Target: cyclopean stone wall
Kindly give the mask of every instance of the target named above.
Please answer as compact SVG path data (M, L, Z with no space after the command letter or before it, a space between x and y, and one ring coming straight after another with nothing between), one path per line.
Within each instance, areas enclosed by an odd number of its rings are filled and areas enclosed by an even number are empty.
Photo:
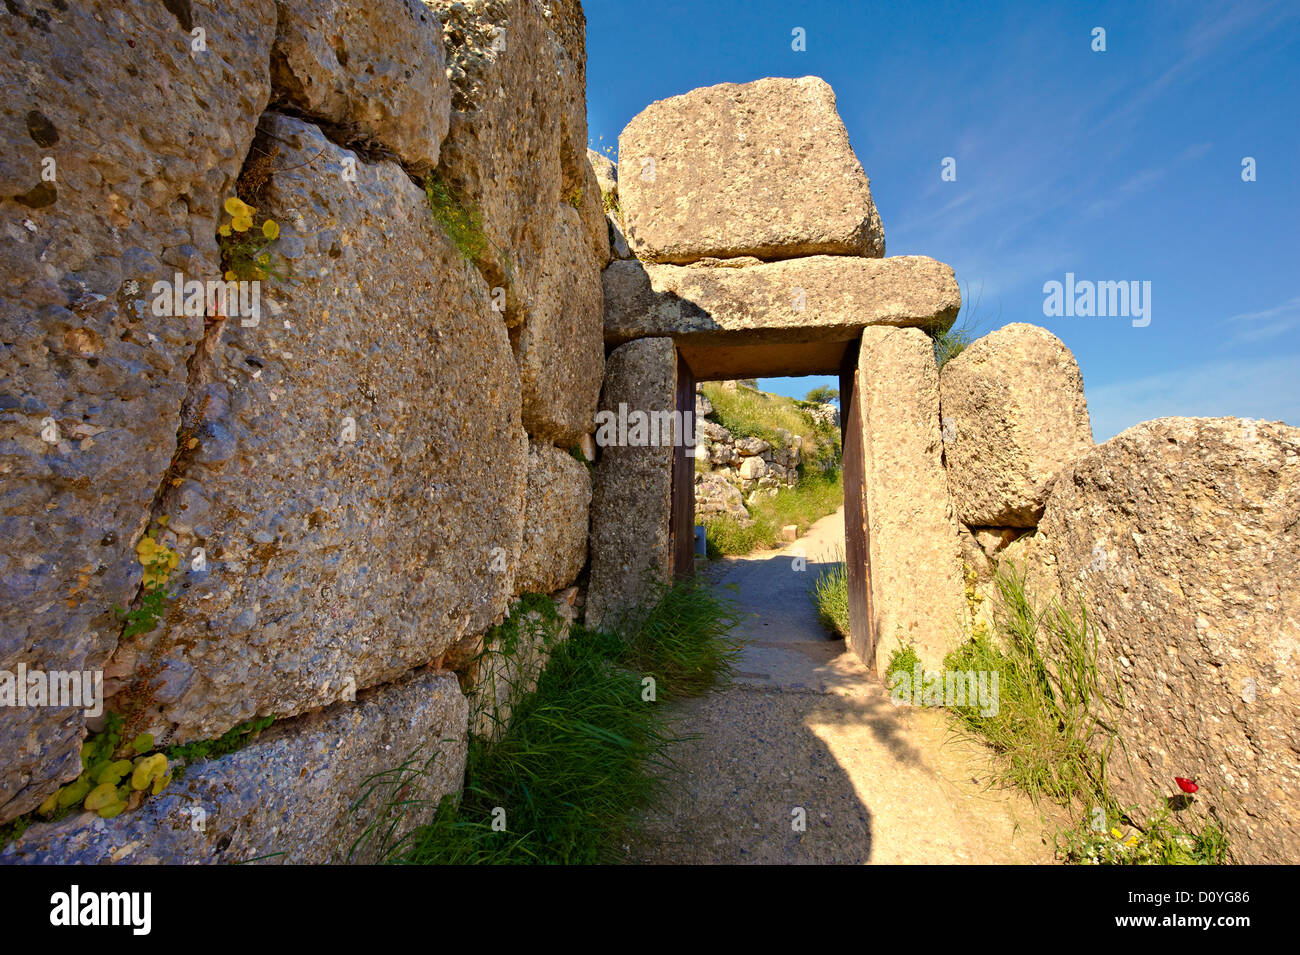
M0 23L3 84L0 221L5 281L0 288L0 462L6 486L0 526L0 672L102 670L107 708L162 746L216 737L254 717L278 718L249 749L191 767L184 784L108 820L86 813L31 827L5 859L198 861L270 854L287 861L325 861L322 832L346 830L337 813L364 776L399 764L419 741L442 747L428 798L460 788L468 715L461 688L444 665L465 666L523 591L569 589L585 568L589 474L569 448L589 442L604 369L601 269L609 259L607 224L586 152L584 15L577 1L287 0L54 6L19 0ZM80 706L0 707L0 824L30 812L80 772L80 741L103 722ZM259 316L201 305L191 314L158 314L154 282L222 279L218 228L231 220L222 204L235 194L280 229L266 250L283 277L262 281ZM147 529L181 556L161 623L127 638L113 606L132 607L143 581L135 546ZM256 803L262 773L289 784L304 771L331 797L298 796L287 826L281 802ZM436 219L423 186L430 173L466 211L470 242ZM207 809L206 837L174 815L192 804Z

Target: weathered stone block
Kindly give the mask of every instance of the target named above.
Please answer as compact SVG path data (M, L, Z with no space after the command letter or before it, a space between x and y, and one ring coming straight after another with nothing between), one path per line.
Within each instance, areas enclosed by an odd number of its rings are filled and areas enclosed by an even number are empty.
M869 527L870 580L877 673L882 673L894 648L912 643L925 666L939 667L945 654L962 638L967 620L959 541L943 470L939 420L938 376L931 339L918 329L868 328L862 334L857 387L861 389L865 503Z
M763 264L755 259L713 260L689 266L650 265L634 260L613 262L603 271L605 338L610 345L641 337L668 336L701 344L757 344L835 342L854 339L866 326L881 325L947 328L961 307L960 291L951 267L922 255L869 259L825 255Z
M526 512L520 567L515 579L515 592L550 593L574 582L586 562L590 504L592 493L591 479L587 467L568 453L549 445L529 443L528 476L525 498Z
M1034 527L1041 516L1051 482L1063 466L1092 447L1093 442L1082 379L1075 357L1061 341L1044 328L1024 323L1012 323L977 340L945 365L940 376L945 459L950 490L959 518L971 526Z
M647 601L656 583L666 579L671 568L670 530L673 446L632 446L603 443L593 491L590 542L591 567L586 616L587 624L616 623L620 615L635 611ZM618 415L620 404L625 405L629 419L633 411L647 415L671 413L675 408L676 351L670 338L648 338L622 345L609 356L600 404L600 411Z
M302 718L271 726L253 743L231 755L190 765L183 778L135 809L107 821L85 811L55 823L34 825L0 854L0 863L73 864L170 864L263 862L308 864L378 862L383 846L373 839L352 848L369 824L394 822L393 839L430 818L440 798L462 788L466 755L468 706L453 673L440 671L420 673ZM363 794L369 776L397 769L410 758L413 771L394 776L392 785L382 783L356 812L349 806ZM402 799L397 818L380 811L384 800Z
M0 114L0 338L0 464L6 501L0 520L0 669L78 670L102 667L122 627L109 608L130 601L142 577L129 541L139 530L174 451L188 360L203 334L203 316L156 315L151 307L154 282L219 276L216 230L222 199L230 193L270 94L269 57L277 20L273 0L251 0L238 6L193 3L193 18L206 30L207 50L191 52L191 25L159 3L133 0L115 4L11 4L0 22L0 79L6 92ZM33 808L63 781L76 777L83 720L81 708L0 708L0 823Z
M598 269L590 254L577 211L562 203L554 211L554 232L534 312L515 335L514 350L520 374L523 424L530 435L567 448L592 431L604 366L604 347L602 335L602 291Z
M519 414L518 380L506 331L480 278L432 220L422 192L396 164L358 162L355 183L338 176L347 153L297 118L268 119L280 153L257 212L284 224L278 248L294 281L268 285L266 313L253 328L233 319L213 325L206 357L193 365L185 426L196 442L157 507L170 518L167 536L182 555L205 548L207 570L183 569L181 588L163 626L119 646L111 668L128 683L115 705L162 743L213 736L256 715L296 715L435 660L461 635L484 631L506 607L517 571L523 526L527 449Z
M795 79L769 78L745 84L721 84L652 103L629 123L619 138L620 195L628 241L635 255L648 261L686 263L709 257L754 256L765 259L831 254L883 257L884 234L863 168L852 150L830 86L816 76Z
M1240 863L1291 863L1300 857L1300 810L1293 795L1300 786L1300 692L1297 681L1300 648L1300 428L1236 418L1165 418L1139 424L1091 450L1062 473L1051 494L1040 528L1052 543L1063 593L1068 600L1081 594L1099 638L1099 668L1104 675L1117 674L1123 689L1123 704L1109 693L1110 715L1126 748L1109 759L1111 790L1121 803L1155 809L1175 795L1174 775L1195 779L1201 789L1186 811L1201 817L1213 806Z
M489 248L477 263L491 287L506 290L506 320L511 327L525 321L535 308L551 235L555 207L561 201L563 116L568 101L557 75L557 53L542 6L534 0L422 0L441 20L453 102L448 135L443 143L439 170L466 204L479 212Z
M366 140L387 148L413 167L432 168L438 164L439 147L448 130L451 95L446 73L441 25L428 6L418 0L277 0L279 20L271 67L277 105L290 106L313 119L329 122L351 141Z

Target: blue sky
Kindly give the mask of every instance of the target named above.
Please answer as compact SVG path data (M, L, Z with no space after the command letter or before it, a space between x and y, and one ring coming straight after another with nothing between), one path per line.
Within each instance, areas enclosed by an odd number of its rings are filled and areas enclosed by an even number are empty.
M981 335L1014 320L1042 324L1063 339L1078 358L1098 442L1138 422L1163 415L1239 415L1300 424L1300 5L1294 2L1090 4L969 3L771 2L767 0L588 0L588 118L593 147L613 146L626 123L650 102L703 86L775 76L819 75L830 83L884 223L888 254L927 254L953 266ZM1045 317L1043 285L1069 272L1079 280L1151 282L1151 324L1135 328L1128 317ZM767 389L798 396L823 379L763 380ZM956 159L956 181L941 181L943 158ZM1093 27L1106 29L1106 52L1093 52ZM806 52L791 50L793 28L806 30ZM1255 158L1256 181L1242 181L1243 157Z

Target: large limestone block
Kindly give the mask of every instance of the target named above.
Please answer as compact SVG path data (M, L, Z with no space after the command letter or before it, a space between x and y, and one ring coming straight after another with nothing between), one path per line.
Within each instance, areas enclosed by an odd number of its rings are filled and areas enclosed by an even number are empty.
M489 248L477 263L491 287L506 290L506 323L520 325L532 313L548 252L555 206L561 201L563 119L568 100L561 85L555 45L542 4L532 0L422 0L442 21L452 104L449 133L443 143L439 170L463 201L479 213Z
M451 95L445 67L441 24L422 0L277 0L279 20L272 60L272 74L277 106L290 106L313 119L329 122L346 141L385 147L413 167L436 167L441 143L448 130Z
M944 366L940 378L946 466L951 494L960 519L971 526L1034 527L1041 516L1051 482L1061 468L1092 447L1093 441L1081 374L1073 354L1058 338L1040 326L1014 322L977 340Z
M938 377L931 339L918 329L868 328L863 333L858 367L864 456L864 491L869 530L870 586L877 672L882 674L894 648L911 644L927 667L939 667L945 654L962 638L967 618L958 531L949 500L941 457Z
M526 512L520 567L515 579L515 592L550 593L572 583L580 573L586 561L592 482L587 468L569 453L549 445L530 442L527 486L525 498Z
M154 281L219 275L216 233L222 200L231 190L270 94L269 57L277 20L273 0L255 0L237 5L194 2L174 16L164 4L135 0L114 4L11 4L0 20L0 140L0 465L5 499L0 521L0 671L101 668L122 627L109 608L129 601L142 577L128 542L141 525L174 450L188 360L203 334L203 317L156 316L150 307ZM78 774L82 709L2 707L0 719L0 823L37 806L59 783ZM191 28L205 29L207 49L191 53Z
M611 194L617 197L618 184L616 164L606 156L590 148L586 152L587 159L595 174L598 186L603 194Z
M1173 776L1193 778L1201 788L1189 811L1200 815L1213 806L1241 863L1286 863L1300 858L1300 809L1294 796L1300 785L1300 455L1300 428L1234 418L1165 418L1139 424L1095 448L1060 475L1039 528L1051 539L1066 596L1082 595L1099 638L1101 671L1118 673L1125 702L1108 701L1127 755L1116 753L1110 761L1112 791L1122 803L1155 808L1176 791Z
M523 424L530 435L567 448L592 431L603 371L602 292L599 270L589 251L578 212L564 203L554 211L554 234L541 282L541 293L529 321L515 334L514 348L520 376Z
M866 326L879 325L949 328L960 308L960 291L951 267L925 256L913 256L867 259L838 256L815 256L766 264L753 259L712 260L688 266L648 265L636 260L612 262L603 272L606 343L617 344L640 337L669 336L701 344L771 344L853 340Z
M601 268L610 260L609 237L597 178L587 159L588 131L586 109L586 19L579 0L550 0L544 10L556 60L555 73L560 89L560 130L561 198L579 211L582 226L593 258Z
M308 123L272 114L266 121L281 152L257 211L284 224L279 245L294 281L269 286L267 313L254 328L232 320L213 325L208 359L195 363L185 429L197 441L156 510L170 518L168 535L182 555L205 548L207 570L188 570L164 625L121 645L110 668L127 686L113 704L162 743L214 736L255 715L300 713L436 660L459 636L485 630L507 606L519 564L528 448L520 420L518 380L507 336L483 282L430 217L422 192L396 164L358 162L355 183L338 176L347 154Z
M614 624L622 615L635 612L647 602L656 583L666 579L671 569L670 531L673 447L667 444L635 446L603 443L596 473L591 512L590 551L591 566L586 617L588 625ZM627 343L610 354L599 409L618 415L623 404L629 421L634 412L646 415L671 413L675 407L676 351L670 338L649 338Z
M393 823L392 839L425 822L441 797L461 790L466 757L468 706L453 673L424 672L297 720L274 724L253 743L231 755L190 765L182 779L134 809L107 821L85 811L56 823L34 825L0 854L0 863L53 864L150 864L239 863L256 859L269 863L374 863L383 847L369 840L352 852L353 843L372 822ZM394 785L382 784L355 813L350 805L363 795L369 776L394 770L412 756L415 772L393 777ZM379 811L386 800L399 807L395 816ZM410 787L397 793L398 782Z
M795 79L768 78L745 84L721 84L652 103L629 123L619 138L619 158L624 167L619 187L628 241L636 255L648 261L686 263L709 257L755 256L766 260L826 254L883 257L884 234L865 173L851 147L829 84L812 76Z

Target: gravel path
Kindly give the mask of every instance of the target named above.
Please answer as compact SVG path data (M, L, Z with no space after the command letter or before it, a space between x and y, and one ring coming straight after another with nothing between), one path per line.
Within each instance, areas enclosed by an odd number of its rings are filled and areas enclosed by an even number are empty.
M641 839L628 847L630 862L669 863L1046 863L1053 859L1041 814L1020 794L987 787L988 752L977 744L952 738L947 718L935 711L891 705L887 689L819 625L807 589L821 566L843 554L843 511L818 521L806 536L783 550L718 562L704 571L717 585L737 585L739 602L750 616L738 630L746 642L732 685L673 707L672 729L692 738L673 750L678 766L663 806L637 820ZM807 570L794 570L794 558L806 553ZM797 832L798 809L807 823Z

